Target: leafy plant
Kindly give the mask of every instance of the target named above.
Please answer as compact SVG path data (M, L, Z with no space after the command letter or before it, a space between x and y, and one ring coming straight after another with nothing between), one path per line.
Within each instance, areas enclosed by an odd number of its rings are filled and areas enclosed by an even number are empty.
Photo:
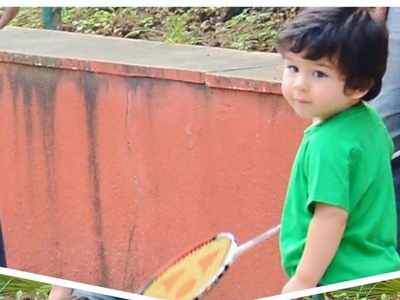
M15 26L26 26L28 23L30 28L41 28L41 9L39 8L21 8L18 14L18 17L12 20L10 24L10 25Z
M186 25L187 19L186 15L174 15L167 17L166 24L166 31L164 37L166 42L173 43L186 43L186 42L190 41L190 36L188 32L186 30Z
M3 299L7 297L16 298L14 299L18 300L22 299L26 297L39 300L43 299L47 299L49 293L51 289L51 285L38 282L30 280L18 278L13 277L4 275L0 275L0 299Z
M249 8L243 9L240 13L225 20L226 8L222 7L171 7L167 8L149 7L145 8L141 7L63 7L61 19L61 30L68 31L156 41L165 41L171 43L178 43L230 48L245 50L270 51L275 52L274 39L285 21L290 20L297 12L297 8L279 8L271 7ZM11 25L32 28L41 28L41 8L32 8L21 8L16 18L12 21Z
M338 299L345 300L391 300L400 299L400 278L396 279L370 284L352 288L321 294L322 298L328 300L334 300ZM306 300L312 300L312 297L305 297Z

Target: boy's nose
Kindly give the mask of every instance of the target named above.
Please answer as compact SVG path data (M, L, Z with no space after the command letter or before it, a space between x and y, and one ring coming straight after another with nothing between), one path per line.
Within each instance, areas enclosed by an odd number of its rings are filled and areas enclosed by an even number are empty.
M302 75L299 74L295 79L293 83L293 88L298 90L301 91L306 91L308 89L308 85L306 76Z

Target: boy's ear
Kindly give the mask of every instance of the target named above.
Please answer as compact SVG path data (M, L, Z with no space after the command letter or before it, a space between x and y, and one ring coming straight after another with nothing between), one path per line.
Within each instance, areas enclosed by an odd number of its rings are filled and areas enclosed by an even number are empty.
M368 87L367 88L353 89L347 89L345 93L345 94L349 96L353 99L356 100L356 99L360 99L366 95L373 86L374 82L372 80L368 85Z
M348 91L348 95L353 99L362 99L362 97L366 95L368 93L369 89L358 89L354 90L350 90Z

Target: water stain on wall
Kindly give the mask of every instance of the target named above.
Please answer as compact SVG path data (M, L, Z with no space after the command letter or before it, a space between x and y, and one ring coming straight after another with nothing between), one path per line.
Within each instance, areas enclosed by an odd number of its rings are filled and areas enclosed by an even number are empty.
M56 191L55 134L55 105L56 107L55 95L60 77L60 73L48 68L37 68L18 65L14 65L8 69L7 75L12 91L15 128L19 128L18 110L22 105L26 137L26 145L29 182L31 193L34 188L33 177L35 176L34 163L38 159L33 144L34 135L41 136L44 151L45 169L47 180L47 193L49 214L50 218L49 221L52 225L52 241L55 247L55 258L53 259L56 266L56 276L60 274L60 269L57 257L59 256L60 251L56 237L58 236L56 227L57 219ZM38 111L41 132L35 134L33 124L35 118L33 110L33 104L35 100ZM20 132L16 132L15 136L16 156L19 152L20 138Z
M90 176L92 187L93 196L92 201L92 207L95 235L97 243L97 252L96 254L99 259L100 266L99 267L100 273L99 284L106 285L109 280L108 269L106 258L105 248L103 238L103 234L102 205L100 187L100 176L97 153L97 125L98 121L97 114L98 97L100 86L106 84L103 80L99 80L95 74L86 72L82 72L80 75L78 85L83 92L86 115L86 126L89 144L88 155L88 172Z

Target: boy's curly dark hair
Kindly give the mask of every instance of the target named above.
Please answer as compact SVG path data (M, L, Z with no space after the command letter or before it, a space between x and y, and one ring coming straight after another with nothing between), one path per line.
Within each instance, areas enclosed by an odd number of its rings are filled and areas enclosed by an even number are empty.
M371 100L379 94L382 83L382 78L385 72L388 52L388 34L385 24L373 20L366 8L343 7L325 8L307 8L301 11L297 17L279 34L277 41L277 49L284 56L286 52L301 53L305 59L316 60L325 57L329 59L337 66L339 71L345 77L345 89L353 89L368 90L367 94L362 99L366 101Z

